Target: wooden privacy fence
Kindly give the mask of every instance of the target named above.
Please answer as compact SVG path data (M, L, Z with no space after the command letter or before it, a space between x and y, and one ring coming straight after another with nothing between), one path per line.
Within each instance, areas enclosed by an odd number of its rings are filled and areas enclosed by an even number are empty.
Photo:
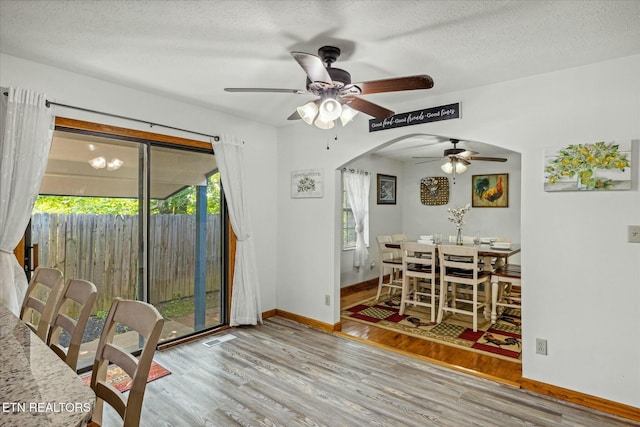
M63 271L65 279L80 278L93 282L98 289L98 297L93 311L108 311L114 296L136 300L139 270L142 266L141 257L138 247L139 237L138 215L55 214L41 213L32 216L32 242L39 244L39 262L41 266L54 267ZM193 215L151 215L149 227L149 300L153 305L181 297L194 296L196 220ZM219 214L207 215L206 252L206 292L219 291L221 282L222 250Z

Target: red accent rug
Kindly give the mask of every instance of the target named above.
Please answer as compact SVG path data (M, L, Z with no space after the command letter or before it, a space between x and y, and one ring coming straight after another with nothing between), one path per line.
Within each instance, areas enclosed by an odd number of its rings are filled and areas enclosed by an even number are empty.
M477 332L473 332L472 323L472 317L458 314L446 316L440 324L430 322L430 309L422 306L406 306L404 315L399 315L399 306L400 297L384 295L376 302L374 297L342 310L341 317L358 322L367 324L450 346L464 349L515 362L521 362L521 309L507 308L499 315L496 323L491 325L490 321L485 321L480 308L479 313Z
M115 366L108 367L106 378L108 383L112 385L121 392L126 392L132 387L132 379L128 374L119 367ZM151 366L147 380L147 383L170 374L171 372L154 361ZM90 372L81 377L81 378L85 384L90 385L92 373Z

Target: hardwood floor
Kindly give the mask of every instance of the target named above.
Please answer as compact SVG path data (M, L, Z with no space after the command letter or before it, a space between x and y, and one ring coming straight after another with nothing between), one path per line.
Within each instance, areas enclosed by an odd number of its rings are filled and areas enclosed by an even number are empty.
M611 415L463 373L307 326L275 315L265 320L263 325L229 329L215 336L157 352L154 359L173 373L148 384L143 405L141 426L325 426L332 427L373 425L380 426L515 426L524 425L547 426L619 426L640 425ZM111 408L105 407L105 427L122 425ZM203 343L225 337L235 337L207 348Z
M520 363L512 362L436 343L345 319L341 319L342 323L342 333L348 336L363 340L388 349L395 350L425 358L432 362L442 364L451 368L508 384L519 386L522 373L522 367ZM341 298L341 307L346 307L368 298L376 295L377 287L351 292L347 291Z

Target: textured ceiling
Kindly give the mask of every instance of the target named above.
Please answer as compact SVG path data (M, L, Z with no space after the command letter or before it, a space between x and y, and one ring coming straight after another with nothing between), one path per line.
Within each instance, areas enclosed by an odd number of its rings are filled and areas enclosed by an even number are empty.
M640 53L640 1L301 1L62 1L40 1L0 0L0 52L192 103L276 126L288 125L286 119L297 107L311 98L307 95L226 93L223 87L255 87L305 89L305 74L289 53L293 50L314 53L325 44L338 46L344 51L335 66L349 70L354 82L428 73L436 82L432 90L368 95L368 99L392 110L400 103L424 109L429 93L445 93Z

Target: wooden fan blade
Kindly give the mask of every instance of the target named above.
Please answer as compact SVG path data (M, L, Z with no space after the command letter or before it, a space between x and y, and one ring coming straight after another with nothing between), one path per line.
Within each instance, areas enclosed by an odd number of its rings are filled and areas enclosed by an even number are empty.
M427 75L415 75L417 76L402 77L389 79L370 81L352 84L359 87L362 95L387 92L423 89L429 89L433 87L434 83L431 77Z
M287 89L265 88L224 88L225 91L230 92L247 92L270 93L283 93L304 94L309 94L308 90L296 89Z
M311 82L323 82L332 85L332 80L322 61L318 56L301 52L290 52L293 57L305 71Z
M458 157L461 157L466 159L469 158L474 155L479 153L473 151L467 150L457 154Z
M501 162L506 162L507 160L506 158L486 157L479 157L473 156L468 158L470 160L488 161Z
M371 102L358 97L353 96L345 98L345 103L352 108L361 112L369 115L377 119L382 119L390 117L394 115L394 112L390 110L378 105Z

